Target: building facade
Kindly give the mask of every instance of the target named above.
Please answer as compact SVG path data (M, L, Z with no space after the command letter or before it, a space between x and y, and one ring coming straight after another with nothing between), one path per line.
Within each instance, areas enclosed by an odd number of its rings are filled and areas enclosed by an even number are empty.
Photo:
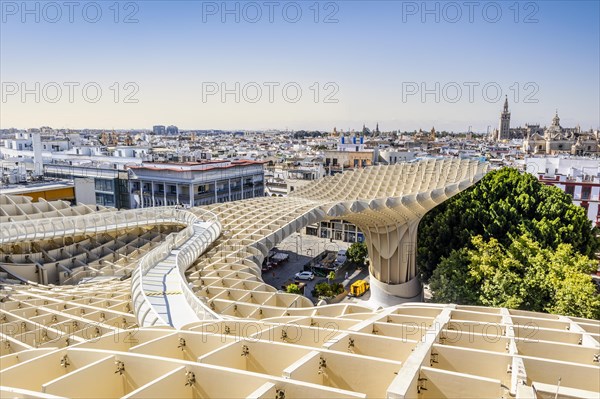
M179 134L179 130L177 126L171 125L166 128L166 134L169 135L177 135Z
M166 129L164 125L157 125L153 126L153 134L158 135L164 135L166 131Z
M560 118L557 111L549 127L542 127L538 124L526 124L524 127L510 128L510 124L511 114L508 107L508 100L505 99L503 110L500 116L499 128L494 130L491 137L493 141L505 141L514 139L523 140L522 145L522 151L529 154L544 154L548 155L563 154L580 155L584 156L600 154L600 135L598 130L582 131L579 126L568 128L560 126Z
M358 242L364 242L365 238L363 233L353 224L343 220L331 220L329 221L323 221L307 226L304 232L308 235L316 236L322 238L327 238L333 240L342 241L351 243Z
M46 164L44 167L44 177L72 180L75 183L76 191L93 191L92 195L85 194L86 201L82 201L82 195L76 195L75 201L90 205L94 204L103 206L127 209L131 209L131 200L128 191L128 173L122 170L105 168L93 166L79 166L55 164ZM86 184L88 180L91 180L91 185ZM92 197L96 202L91 202Z
M358 136L348 137L342 136L337 146L337 150L333 150L325 151L325 168L330 174L343 171L345 169L361 169L373 165L374 159L374 151L365 148L364 140L364 136L356 137Z
M282 164L278 164L268 167L265 173L265 194L268 196L285 196L305 186L315 180L317 180L325 176L325 170L322 163L310 161L286 162Z
M530 154L545 154L550 155L559 154L584 155L600 155L599 132L595 131L582 132L579 127L573 128L563 128L560 124L560 118L556 112L550 127L543 129L543 135L538 131L532 133L528 131L523 142L523 151Z
M140 166L133 166L129 168L129 190L132 208L142 208L156 206L167 206L182 205L186 207L198 206L264 196L264 168L262 162L242 160L238 161L219 160L194 163L145 163Z
M573 204L583 207L586 211L589 220L596 226L600 226L600 162L594 159L578 158L548 157L528 157L526 160L526 171L534 175L543 183L549 185L554 185L573 197Z

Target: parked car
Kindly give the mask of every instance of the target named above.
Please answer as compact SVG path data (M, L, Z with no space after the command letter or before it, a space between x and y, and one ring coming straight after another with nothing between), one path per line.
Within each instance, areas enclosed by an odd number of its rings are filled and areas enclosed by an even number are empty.
M345 263L347 259L347 257L346 250L339 250L337 254L336 262L341 265Z
M299 280L313 280L315 277L314 273L309 271L304 271L295 274L295 278Z

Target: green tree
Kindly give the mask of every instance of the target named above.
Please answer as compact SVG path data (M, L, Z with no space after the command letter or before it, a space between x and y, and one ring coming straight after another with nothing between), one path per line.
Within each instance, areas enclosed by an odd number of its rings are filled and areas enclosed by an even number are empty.
M574 250L584 255L591 256L600 247L600 243L586 216L584 209L573 204L570 196L556 187L543 185L533 176L527 173L521 173L513 168L503 168L489 173L475 185L438 206L424 216L419 226L418 237L417 262L422 279L427 282L440 262L454 251L463 248L473 248L472 238L479 235L485 240L496 239L500 245L507 247L511 244L512 238L528 233L538 241L543 248L556 248L563 243L571 244Z
M600 320L600 298L594 285L589 283L589 277L581 273L568 272L557 288L554 297L554 301L547 306L547 310L551 313L576 316L593 319Z
M477 287L474 283L473 279L469 277L469 251L465 248L453 251L447 258L443 258L438 267L436 268L430 281L430 288L433 292L433 301L441 303L471 304L478 303Z
M336 277L336 275L335 271L330 271L328 275L327 274L327 278L330 285Z
M286 288L286 292L292 294L302 294L301 290L300 289L297 284L291 283L293 284L289 284Z
M472 239L472 249L463 248L452 252L450 256L443 259L438 268L434 271L430 284L435 302L448 302L510 308L569 315L573 316L600 319L600 296L590 274L597 265L593 260L575 251L571 244L559 244L556 249L545 248L527 233L512 239L507 248L494 238L485 241L480 235Z
M317 298L322 297L332 297L339 294L343 293L345 290L342 284L338 283L330 284L324 282L322 283L316 284L315 288L312 291L312 296Z
M361 267L364 263L368 253L366 244L364 242L360 243L356 242L351 244L346 253L347 260L356 265L360 265Z
M315 297L329 297L333 296L332 289L331 285L327 283L323 282L324 283L320 283L316 284L314 289L312 292L312 296Z

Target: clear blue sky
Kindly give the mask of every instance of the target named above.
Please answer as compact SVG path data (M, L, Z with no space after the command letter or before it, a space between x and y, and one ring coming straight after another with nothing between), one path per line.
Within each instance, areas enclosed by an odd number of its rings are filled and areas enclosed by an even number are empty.
M27 4L33 13L27 14L19 2L2 1L0 45L0 75L3 91L0 114L0 127L35 127L148 128L155 124L175 124L185 129L286 129L358 129L379 123L382 130L442 129L464 131L470 126L478 132L496 126L506 93L509 97L513 126L526 123L549 124L556 108L564 126L600 127L600 10L598 1L481 2L471 10L461 2L427 2L428 15L423 2L373 1L313 2L227 2L227 8L240 11L224 15L223 2L177 1L118 2L119 14L115 15L114 1L98 1L102 15L96 19L96 8L88 2L77 2L70 23L69 8L62 6L60 18L46 2ZM103 90L98 102L87 101L81 87L91 81ZM237 104L233 93L222 99L220 93L203 95L203 89L227 87L234 91L238 81L240 100ZM21 97L23 87L35 91L39 81L39 104L32 93ZM76 82L71 103L66 82ZM274 82L272 103L265 82ZM303 91L297 102L292 103L296 86ZM123 96L129 93L138 103L126 103ZM471 102L467 82L474 82ZM422 100L421 88L432 90ZM263 90L259 98L254 86L253 81ZM282 87L291 82L288 88L286 101ZM327 94L338 103L324 102ZM61 97L57 97L55 85L61 86ZM303 14L296 19L297 4ZM502 89L502 96L496 96L496 88ZM257 7L263 15L255 19ZM134 23L123 23L128 15ZM91 87L87 99L95 97ZM116 86L120 96L115 103ZM318 101L313 97L319 87ZM411 95L406 90L419 90Z

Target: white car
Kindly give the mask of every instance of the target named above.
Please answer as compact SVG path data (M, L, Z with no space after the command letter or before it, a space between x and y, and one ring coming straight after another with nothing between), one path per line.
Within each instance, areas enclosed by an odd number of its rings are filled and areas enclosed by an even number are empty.
M295 274L295 278L299 280L312 280L316 277L315 276L312 272L308 271L304 271Z

